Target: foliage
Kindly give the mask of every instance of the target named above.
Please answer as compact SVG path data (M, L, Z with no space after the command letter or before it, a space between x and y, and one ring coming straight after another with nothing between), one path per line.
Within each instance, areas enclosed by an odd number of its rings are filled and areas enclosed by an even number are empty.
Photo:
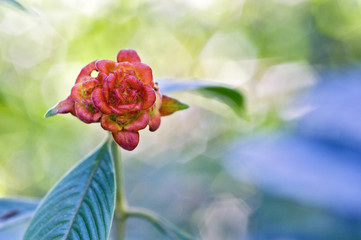
M115 180L113 163L109 147L107 141L93 153L77 165L68 173L53 188L44 198L37 209L25 234L24 239L54 239L58 238L67 239L77 239L81 238L90 239L108 239L115 203Z

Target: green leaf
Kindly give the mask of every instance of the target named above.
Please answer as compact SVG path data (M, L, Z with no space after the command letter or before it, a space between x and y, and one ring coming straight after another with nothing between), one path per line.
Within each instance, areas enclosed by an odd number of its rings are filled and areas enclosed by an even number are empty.
M197 238L191 236L186 233L178 228L173 224L166 219L146 209L140 208L132 208L127 213L128 217L136 217L141 218L149 222L155 226L159 231L168 237L168 239L173 240L196 240Z
M13 6L21 10L26 11L28 10L23 6L23 5L18 2L14 0L0 0L0 4L2 2L8 3Z
M108 140L93 153L87 157L66 174L52 189L45 197L37 209L24 238L26 240L44 239L48 240L57 239L98 239L96 240L108 239L115 206L115 179L113 163L113 158L110 151Z
M196 240L196 238L189 235L174 225L174 224L167 220L161 217L158 217L157 219L159 226L165 230L161 232L165 233L171 240Z
M187 81L183 81L168 79L163 79L161 80L156 80L159 84L160 92L165 94L168 93L180 91L196 91L207 97L211 98L215 98L220 101L226 104L238 115L244 117L245 115L245 102L244 98L242 94L239 90L231 88L226 86L216 85L212 83L206 81L198 80Z
M27 220L31 218L38 204L38 201L34 200L20 199L9 199L3 198L5 199L0 199L0 229L2 229L7 228L20 223Z
M210 98L214 97L231 107L234 112L240 116L244 116L244 99L240 92L234 89L229 88L220 86L209 86L207 87L201 87L197 89L201 93Z

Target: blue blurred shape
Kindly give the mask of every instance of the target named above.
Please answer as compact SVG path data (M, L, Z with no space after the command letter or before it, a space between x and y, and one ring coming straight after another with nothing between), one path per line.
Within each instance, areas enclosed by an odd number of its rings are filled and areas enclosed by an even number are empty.
M190 90L195 90L199 88L215 85L212 82L203 80L195 79L189 79L188 81L184 81L173 79L163 78L161 79L155 79L155 82L157 82L159 86L161 92L167 94L175 92Z
M33 214L37 206L39 201L38 200L28 199L20 199L22 198L15 199L5 198L1 198L0 201L0 230L3 228L7 227L7 226L17 222L29 219Z
M298 131L302 132L315 138L329 142L334 142L335 145L341 145L356 151L361 151L361 75L361 67L356 68L335 71L324 71L321 76L321 84L305 96L300 99L296 105L301 104L309 104L315 109L298 121Z
M11 240L22 239L24 233L25 233L26 229L29 224L29 221L33 214L40 200L35 199L13 198L14 199L6 198L0 198L0 239L7 239Z
M361 86L361 67L355 67L339 70L325 70L320 73L320 82L314 89L301 96L290 108L307 107L312 110L294 122L288 124L285 128L270 134L263 134L247 140L243 139L231 146L226 157L226 167L235 177L253 182L269 192L282 195L303 203L329 208L345 215L359 217L361 216Z

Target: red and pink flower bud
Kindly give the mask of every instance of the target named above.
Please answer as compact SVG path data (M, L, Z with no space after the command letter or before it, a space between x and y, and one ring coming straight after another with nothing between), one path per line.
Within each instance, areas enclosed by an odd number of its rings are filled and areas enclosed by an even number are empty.
M155 131L160 126L161 116L165 116L179 110L186 109L188 106L170 97L160 94L153 81L152 69L147 65L142 63L137 53L133 50L128 50L122 49L117 56L117 62L106 60L93 61L84 67L79 74L68 98L60 102L46 113L46 118L61 113L70 113L77 117L82 121L86 123L100 122L103 129L107 130L111 132L115 141L123 148L127 150L132 150L139 144L139 135L138 131L144 129L148 124L150 131ZM94 71L98 72L97 77L91 77Z

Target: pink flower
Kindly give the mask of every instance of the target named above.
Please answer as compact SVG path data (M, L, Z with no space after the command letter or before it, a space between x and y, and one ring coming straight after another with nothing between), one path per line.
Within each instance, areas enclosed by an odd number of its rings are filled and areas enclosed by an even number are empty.
M160 127L161 117L171 114L176 111L188 108L188 106L174 99L159 93L158 88L153 81L152 69L147 65L142 63L136 51L122 49L117 56L117 62L106 60L99 60L91 62L82 69L79 74L69 96L47 112L45 116L48 117L53 116L59 113L71 113L85 123L89 123L100 122L103 129L107 130L111 132L115 141L123 148L127 150L131 150L135 149L139 142L139 130L143 129L149 124L149 131L155 131ZM99 74L95 77L91 76L94 70Z

